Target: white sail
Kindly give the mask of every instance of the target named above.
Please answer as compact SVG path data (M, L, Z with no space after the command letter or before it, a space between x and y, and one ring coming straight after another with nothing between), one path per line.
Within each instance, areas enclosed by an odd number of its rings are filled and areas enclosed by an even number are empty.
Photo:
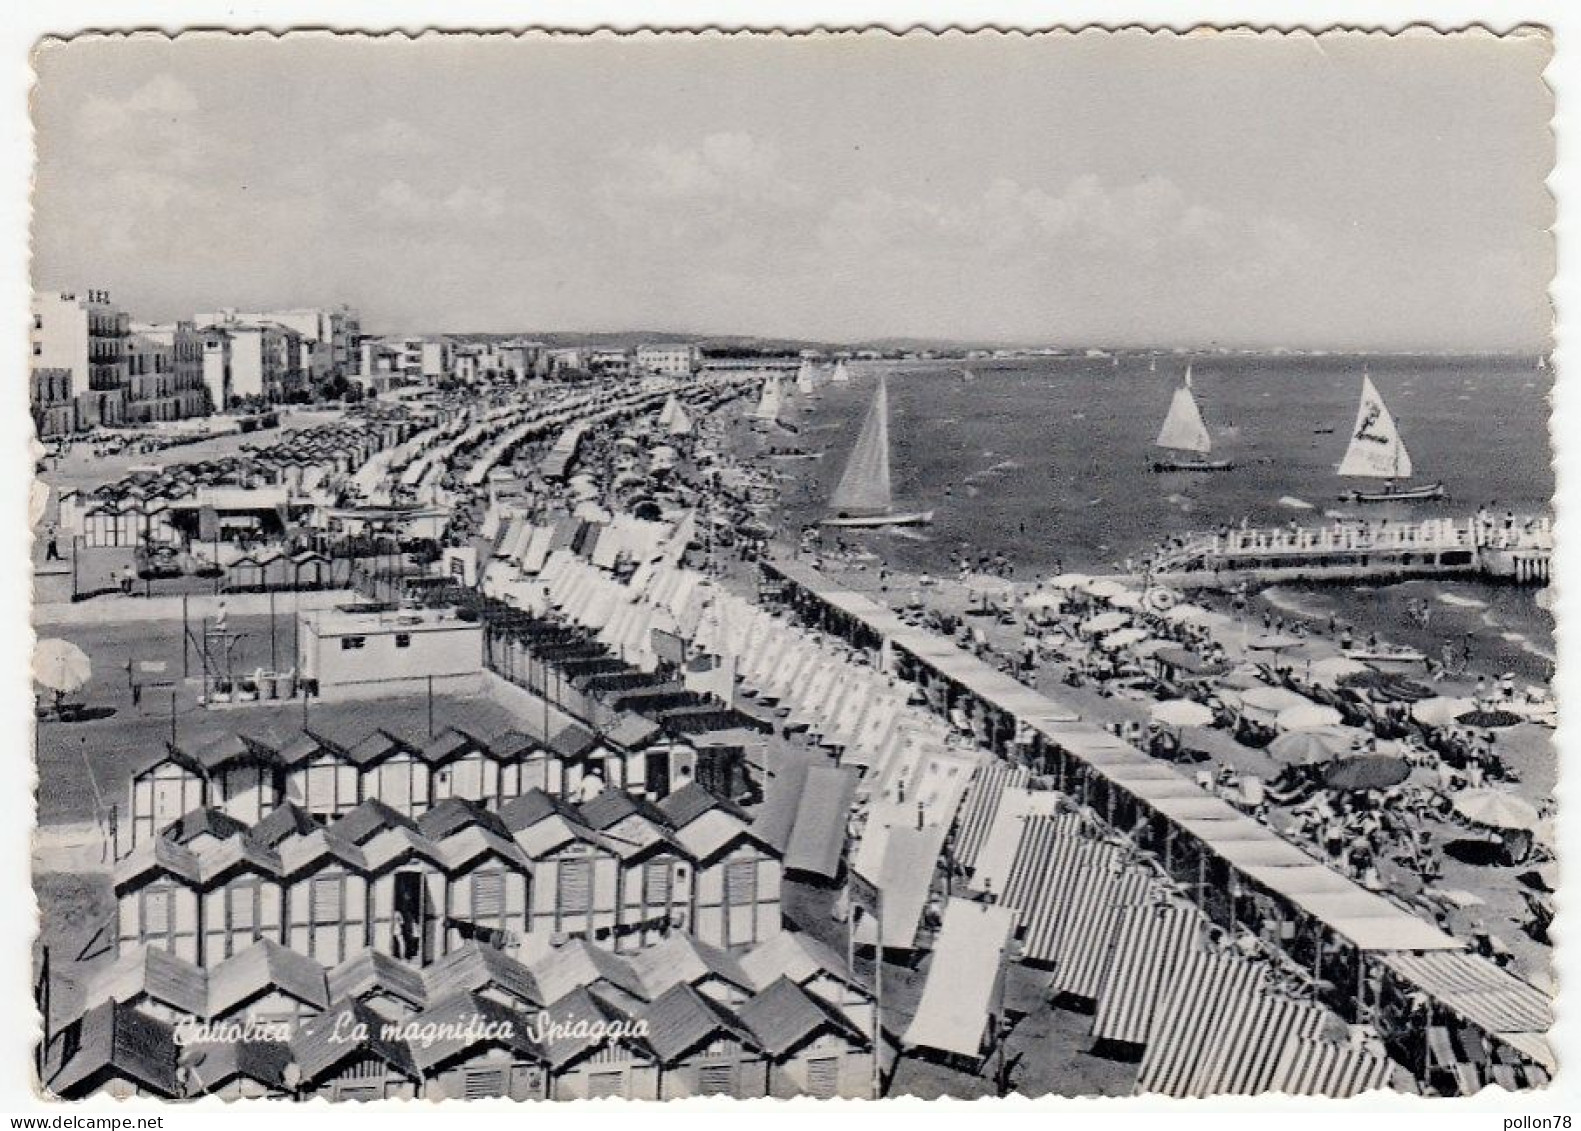
M831 378L832 384L843 385L849 383L850 377L843 358L838 360L834 368Z
M831 498L830 507L838 514L849 516L885 515L893 508L889 460L887 385L882 375L843 474Z
M1413 474L1411 458L1400 436L1395 421L1369 376L1365 375L1355 424L1346 454L1338 469L1339 476L1394 479L1407 479Z
M970 369L964 369L962 372L962 377L963 383L971 383L975 381L977 375Z
M804 358L799 368L796 383L797 391L802 394L810 394L815 390L814 367L810 360Z
M679 409L677 398L672 394L667 399L656 421L659 427L666 429L670 427Z
M682 436L692 434L692 423L689 416L680 405L676 402L675 409L666 426L669 436Z
M1189 368L1183 385L1175 391L1170 408L1155 442L1158 447L1174 450L1208 454L1212 447L1211 438L1192 390Z
M771 375L765 383L760 400L754 412L755 418L760 421L773 422L778 418L781 408L782 398L779 375Z

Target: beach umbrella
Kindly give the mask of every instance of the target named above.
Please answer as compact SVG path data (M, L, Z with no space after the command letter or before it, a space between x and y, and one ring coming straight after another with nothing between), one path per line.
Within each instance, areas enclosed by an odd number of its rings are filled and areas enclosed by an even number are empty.
M1244 706L1278 715L1277 714L1291 707L1306 706L1316 706L1310 700L1294 692L1282 687L1258 686L1245 689L1239 697Z
M1107 600L1127 591L1127 587L1111 579L1099 578L1088 582L1084 588L1087 593L1097 598Z
M1477 728L1497 728L1513 726L1523 721L1520 716L1505 710L1478 708L1456 717L1458 723Z
M1106 648L1113 650L1121 649L1148 639L1149 635L1145 630L1139 628L1131 627L1114 632L1103 637L1101 644Z
M1023 608L1035 611L1057 609L1062 606L1064 598L1057 594L1040 591L1031 594L1024 599L1022 603Z
M1107 598L1107 604L1114 608L1130 610L1138 609L1143 604L1143 598L1136 591L1127 589L1113 595Z
M1013 590L1013 584L1006 579L994 575L982 573L972 573L963 578L963 583L968 590L975 594L1001 595Z
M1252 640L1246 645L1249 649L1262 651L1281 651L1303 643L1303 639L1287 634L1268 634Z
M1189 699L1171 699L1155 703L1150 709L1149 714L1153 721L1172 727L1209 726L1214 720L1214 712L1205 705Z
M1477 789L1463 791L1454 797L1453 810L1468 821L1498 830L1535 830L1541 819L1535 808L1523 799L1511 793L1494 789Z
M91 660L77 645L63 639L50 638L39 642L35 648L32 666L34 680L43 687L62 694L74 692L86 684L91 677Z
M1165 620L1171 623L1195 623L1212 617L1211 612L1199 605L1186 603L1175 605L1164 611L1162 615Z
M1143 641L1132 649L1134 655L1145 658L1151 657L1172 647L1169 641L1158 638L1150 638Z
M1393 677L1370 667L1363 671L1340 677L1337 681L1338 686L1355 689L1374 689L1385 686L1394 681Z
M1434 697L1435 693L1431 688L1399 676L1390 676L1389 681L1373 689L1374 698L1406 702L1415 702Z
M1325 782L1330 789L1346 791L1386 789L1404 782L1410 776L1411 768L1403 759L1388 755L1366 754L1339 761L1325 772Z
M1314 765L1332 761L1351 748L1352 736L1334 727L1320 729L1289 731L1276 737L1265 749L1268 755L1278 761L1288 765Z
M1059 574L1046 583L1050 588L1062 590L1082 589L1094 581L1089 575L1068 572Z
M1315 661L1311 664L1308 673L1310 681L1321 686L1335 687L1342 678L1370 670L1366 664L1343 656L1334 656Z
M1282 730L1291 731L1309 730L1340 725L1343 721L1343 716L1335 708L1313 703L1305 703L1291 706L1280 711L1276 719L1277 726Z
M1433 697L1412 703L1411 715L1418 722L1431 726L1449 726L1462 714L1475 709L1475 703L1468 699L1441 697Z
M1466 910L1478 907L1485 906L1486 902L1482 897L1462 889L1438 889L1433 893L1436 898L1460 910Z
M1239 690L1246 690L1259 687L1266 686L1261 674L1252 666L1239 666L1222 675L1217 681L1220 687Z
M1089 619L1081 625L1081 630L1089 634L1102 634L1112 632L1124 626L1129 620L1129 614L1121 611L1112 611L1099 614Z

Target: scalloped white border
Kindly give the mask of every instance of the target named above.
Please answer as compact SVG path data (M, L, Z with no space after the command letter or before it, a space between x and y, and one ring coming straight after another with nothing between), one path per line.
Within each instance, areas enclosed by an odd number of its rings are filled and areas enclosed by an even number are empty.
M711 0L672 0L644 5L618 0L511 4L481 0L382 0L208 2L197 0L26 0L0 20L0 265L0 304L10 396L21 396L28 290L28 204L32 156L27 101L32 79L27 56L38 38L106 27L170 33L185 29L315 29L328 32L421 33L533 28L604 35L673 31L791 33L867 27L917 34L964 34L967 29L1013 34L1141 29L1206 36L1222 32L1276 34L1266 28L1433 35L1436 29L1474 29L1482 35L1546 26L1555 36L1555 55L1546 77L1555 93L1558 155L1550 185L1559 201L1559 271L1551 291L1557 314L1558 374L1553 424L1559 485L1559 691L1565 706L1581 702L1581 646L1570 626L1581 618L1581 553L1571 554L1572 526L1581 531L1581 443L1556 444L1581 432L1581 351L1572 344L1581 289L1564 201L1581 201L1581 122L1570 103L1581 89L1581 5L1574 0L1343 2L1297 0L1276 4L1139 0L1124 5L1081 0L1054 5L1002 0L926 4L893 0ZM0 532L0 594L0 721L7 776L0 780L0 890L11 929L0 936L7 976L0 980L7 1025L0 1026L0 1114L166 1114L168 1127L220 1120L292 1120L373 1128L399 1111L459 1114L454 1105L300 1105L243 1113L214 1101L174 1108L149 1102L42 1105L31 1091L28 954L32 931L28 833L32 819L28 681L27 415L0 411ZM613 1103L556 1108L468 1104L461 1114L520 1128L522 1118L688 1127L716 1113L733 1120L789 1115L846 1121L983 1115L1073 1119L1083 1122L1166 1113L1179 1127L1221 1130L1229 1123L1325 1124L1367 1111L1374 1119L1432 1120L1435 1127L1502 1128L1503 1116L1581 1111L1581 1028L1562 993L1554 1038L1562 1069L1552 1089L1516 1097L1492 1092L1471 1099L1424 1104L1406 1097L1377 1097L1342 1104L1268 1099L1178 1102L1157 1099L984 1101L967 1110L950 1101L893 1100L880 1105L795 1103L731 1105L705 1101L638 1106ZM1581 962L1563 940L1577 937L1574 901L1563 899L1556 925L1560 985L1572 985ZM1581 870L1581 822L1561 803L1560 855ZM1567 763L1581 758L1581 727L1565 710L1558 741Z

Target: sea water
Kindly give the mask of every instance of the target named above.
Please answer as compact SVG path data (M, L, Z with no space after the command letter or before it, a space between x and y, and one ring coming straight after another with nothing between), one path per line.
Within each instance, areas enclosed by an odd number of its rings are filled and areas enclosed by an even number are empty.
M1114 362L1097 357L889 365L890 431L896 507L936 511L932 526L840 534L906 569L948 572L950 549L1007 554L1022 578L1052 570L1115 571L1145 556L1167 535L1231 525L1319 524L1345 514L1397 520L1473 514L1481 506L1521 514L1549 512L1553 488L1548 439L1548 377L1531 357L1155 356L1132 353ZM1552 623L1531 589L1462 581L1382 586L1281 586L1266 597L1286 613L1343 621L1436 654L1447 639L1459 646L1470 633L1475 666L1546 677L1552 657ZM788 476L782 509L787 524L817 521L852 444L875 382L873 367L857 367L851 386L826 386L816 398L789 396L787 415L800 424L799 445L827 451L822 461L778 464ZM1415 463L1415 482L1444 481L1449 499L1427 504L1358 505L1339 500L1343 490L1378 485L1342 480L1335 474L1354 420L1364 367L1390 406ZM1189 361L1199 403L1214 439L1213 457L1233 460L1232 471L1152 474L1153 440ZM961 380L963 364L977 380Z

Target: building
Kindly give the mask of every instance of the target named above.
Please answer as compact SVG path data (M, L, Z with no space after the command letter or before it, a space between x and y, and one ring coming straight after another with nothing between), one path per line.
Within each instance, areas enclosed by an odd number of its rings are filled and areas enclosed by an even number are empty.
M483 625L458 618L452 611L361 612L337 609L306 612L299 615L300 649L297 663L301 677L311 683L320 697L390 696L404 692L474 690L481 684L483 669Z
M199 315L205 335L216 329L224 331L229 339L230 381L227 402L235 400L275 403L307 393L309 378L303 369L303 336L295 329L277 322L248 319L230 308L208 315ZM207 355L210 346L205 340L205 382L213 393L214 386Z
M234 394L232 337L226 329L209 325L201 331L201 366L202 380L209 403L215 412L224 412L230 408Z
M193 322L180 321L166 324L133 323L128 341L128 370L129 390L127 414L129 422L146 423L180 420L205 414L209 403L204 376L205 341Z
M214 325L231 323L270 323L289 329L296 335L297 367L309 383L315 388L334 375L349 376L357 371L360 317L356 311L343 304L337 307L310 307L242 312L229 308L198 314L196 318L199 325Z
M70 369L33 367L30 378L30 405L36 432L39 437L45 438L67 434L76 430L76 404L72 389L72 373Z
M630 375L632 368L632 356L626 349L595 349L588 353L586 366L589 372L596 376L620 378Z
M696 345L688 343L669 343L652 345L639 345L635 352L635 363L638 370L669 376L691 376L701 363L701 351Z
M32 304L31 368L69 372L70 397L75 407L74 430L85 430L101 426L120 426L127 421L127 339L131 331L128 313L112 303L108 291L94 290L79 292L46 292L34 296ZM57 423L64 418L58 407L59 377L50 390L58 395L51 411Z
M422 339L419 345L419 373L424 383L436 383L449 375L453 366L453 346L446 338Z

